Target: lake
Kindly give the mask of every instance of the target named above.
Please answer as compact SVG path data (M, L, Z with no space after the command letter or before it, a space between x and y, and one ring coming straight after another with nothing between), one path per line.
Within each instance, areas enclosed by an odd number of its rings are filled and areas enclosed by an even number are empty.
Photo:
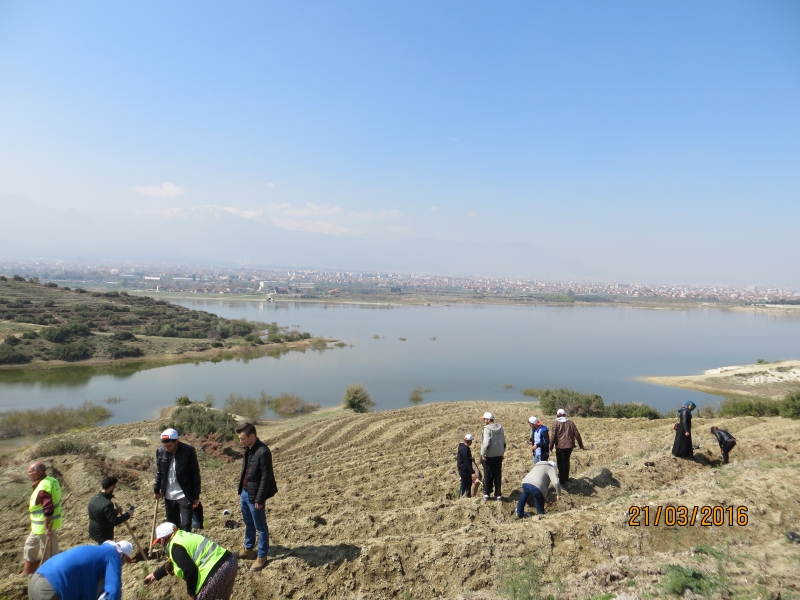
M0 410L82 404L85 400L100 403L112 395L124 401L108 406L114 415L110 423L155 418L161 408L183 394L201 400L208 392L215 396L219 407L230 392L247 395L293 393L324 407L339 405L344 388L351 383L363 383L377 403L376 410L409 406L409 394L415 386L432 390L424 395L426 403L456 400L522 401L521 389L567 387L583 392L600 394L606 402L645 402L663 411L677 408L690 398L700 406L720 400L704 393L652 385L640 380L644 376L697 374L721 366L800 357L800 319L796 316L708 309L652 310L604 306L521 307L497 305L399 306L202 300L177 302L189 308L206 310L226 317L265 321L344 341L348 347L245 360L193 363L147 369L133 363L101 374L88 367L71 367L42 371L0 371Z

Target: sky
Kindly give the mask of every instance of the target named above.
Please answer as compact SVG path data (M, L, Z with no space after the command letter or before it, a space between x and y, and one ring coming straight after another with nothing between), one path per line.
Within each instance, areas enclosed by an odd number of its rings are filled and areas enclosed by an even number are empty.
M7 257L212 260L345 269L385 269L541 278L775 285L800 289L800 13L798 1L669 1L643 2L272 2L0 3L0 255Z

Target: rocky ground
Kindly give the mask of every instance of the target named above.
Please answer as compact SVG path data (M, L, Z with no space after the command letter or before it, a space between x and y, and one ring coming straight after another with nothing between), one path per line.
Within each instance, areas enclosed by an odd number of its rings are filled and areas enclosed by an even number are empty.
M576 419L587 449L573 453L573 479L547 516L518 521L513 516L522 478L531 466L526 417L536 413L535 404L447 403L358 415L342 410L326 411L292 421L261 425L259 434L273 450L279 494L267 503L271 540L269 567L257 574L241 567L233 598L374 598L491 600L503 597L505 583L526 579L535 585L535 593L517 598L668 598L668 586L689 580L700 594L685 590L683 597L743 598L800 598L800 544L790 542L784 533L800 528L800 458L800 422L779 418L695 419L695 443L702 445L693 462L670 456L672 420ZM148 539L153 511L151 486L153 457L163 423L156 421L98 428L62 438L97 445L97 455L65 454L43 458L68 493L61 548L88 542L86 505L104 473L123 475L117 500L140 507L132 523L141 541ZM3 459L0 480L0 598L17 599L25 596L27 578L20 576L22 544L28 532L26 465L41 451L47 440ZM504 502L456 498L455 450L464 433L480 434L479 414L492 409L505 428L509 446L504 466ZM243 532L237 502L238 448L208 444L201 451L206 528L201 533L235 552L242 546ZM747 507L747 524L713 526L679 526L651 525L658 506ZM185 598L185 586L168 578L143 591L141 563L124 568L125 598ZM731 465L720 466L715 439L707 432L711 424L730 430L739 440ZM630 506L650 507L650 525L630 526ZM117 537L129 537L123 525Z

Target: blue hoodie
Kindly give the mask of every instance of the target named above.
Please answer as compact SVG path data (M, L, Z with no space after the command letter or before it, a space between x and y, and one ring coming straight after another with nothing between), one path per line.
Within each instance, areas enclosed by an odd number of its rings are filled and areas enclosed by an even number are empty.
M98 596L97 589L98 582L104 578L104 590L109 600L121 600L121 574L122 562L120 554L114 546L107 544L78 546L53 556L35 572L44 577L63 600L96 600Z
M530 439L531 443L539 446L533 453L540 456L542 460L547 460L549 456L549 446L550 442L549 435L549 429L541 422L539 427L532 429L531 437Z

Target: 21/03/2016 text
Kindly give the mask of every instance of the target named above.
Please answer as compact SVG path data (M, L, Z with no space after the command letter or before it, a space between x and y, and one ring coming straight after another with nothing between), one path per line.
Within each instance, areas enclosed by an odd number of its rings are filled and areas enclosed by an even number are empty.
M748 509L744 506L704 506L700 507L674 506L630 506L628 512L628 525L633 527L644 526L693 526L697 523L702 527L743 526L748 525ZM651 523L651 516L654 517Z

